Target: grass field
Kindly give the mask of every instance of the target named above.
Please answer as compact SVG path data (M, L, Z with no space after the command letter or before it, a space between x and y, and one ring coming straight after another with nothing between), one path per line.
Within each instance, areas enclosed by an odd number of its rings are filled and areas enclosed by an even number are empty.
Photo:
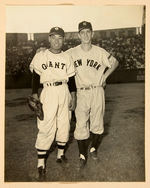
M115 84L107 85L106 93L105 132L98 151L99 161L96 162L89 158L88 159L87 165L84 170L79 172L77 169L78 163L78 150L76 141L73 137L73 131L75 127L75 121L71 122L70 138L66 155L69 161L68 165L64 166L60 166L55 162L56 158L56 149L54 144L47 161L47 182L79 182L81 181L88 182L141 182L145 181L145 148L144 144L145 140L144 133L145 129L144 120L144 83L131 83L129 84ZM6 90L5 129L5 182L31 182L35 181L37 160L36 151L34 147L37 132L35 115L32 113L26 103L26 97L31 93L31 89L18 89L14 90Z

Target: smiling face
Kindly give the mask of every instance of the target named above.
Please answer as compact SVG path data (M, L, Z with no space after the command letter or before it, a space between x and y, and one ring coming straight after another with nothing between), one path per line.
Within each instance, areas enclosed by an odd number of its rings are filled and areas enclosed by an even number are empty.
M79 35L78 33L79 39L80 39L82 44L87 44L91 43L91 41L93 36L93 32L89 29L82 29L79 33Z
M64 39L65 38L60 35L53 35L55 34L49 36L50 48L54 50L61 50L63 45Z

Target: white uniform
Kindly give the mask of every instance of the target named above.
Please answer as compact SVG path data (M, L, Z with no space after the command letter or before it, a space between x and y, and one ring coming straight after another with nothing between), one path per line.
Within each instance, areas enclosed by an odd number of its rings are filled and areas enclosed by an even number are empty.
M75 78L77 90L77 106L75 112L77 121L75 130L74 135L77 140L83 140L88 138L89 137L89 133L90 131L95 134L102 134L104 130L103 121L104 114L105 108L105 103L104 90L102 86L102 76L106 67L111 67L111 62L107 59L110 55L108 52L98 46L92 45L92 47L88 52L83 51L80 45L76 47L69 50L68 49L68 53L72 56L76 70L76 74ZM89 119L90 121L90 127L89 124Z
M74 76L75 72L73 64L70 59L70 58L67 54L63 52L58 54L54 54L47 49L46 51L37 53L34 57L30 65L30 70L35 72L40 75L40 83L43 84L43 89L40 96L40 99L43 104L44 118L43 122L37 118L38 128L39 130L35 146L37 149L48 150L50 147L55 137L57 142L64 143L68 141L70 127L69 118L69 113L68 106L70 94L67 83L69 77ZM64 84L57 86L49 85L55 82L63 82Z

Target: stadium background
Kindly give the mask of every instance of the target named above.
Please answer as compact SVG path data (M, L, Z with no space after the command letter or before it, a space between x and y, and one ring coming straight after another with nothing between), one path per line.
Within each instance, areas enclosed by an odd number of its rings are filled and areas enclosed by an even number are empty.
M94 31L94 37L92 43L101 47L105 49L114 56L116 57L119 62L119 66L115 72L108 78L108 83L114 83L137 82L143 82L145 79L145 25L146 24L142 23L141 27L124 28L116 29L100 30ZM17 88L29 88L31 85L31 74L29 70L29 65L38 48L43 47L48 47L48 33L6 33L6 89ZM76 32L67 32L66 35L65 43L63 47L64 51L79 44L80 43Z

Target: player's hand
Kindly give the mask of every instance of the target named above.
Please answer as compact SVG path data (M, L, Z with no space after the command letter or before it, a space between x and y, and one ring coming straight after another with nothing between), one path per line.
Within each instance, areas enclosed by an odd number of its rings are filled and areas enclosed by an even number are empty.
M75 92L71 92L71 98L69 102L69 109L70 111L74 111L76 107L76 93Z
M33 93L32 96L34 98L37 100L39 100L38 94L37 93Z
M43 52L46 50L46 47L41 47L37 49L36 52L36 53Z
M71 100L69 106L69 111L74 111L76 107L76 102L73 100Z

